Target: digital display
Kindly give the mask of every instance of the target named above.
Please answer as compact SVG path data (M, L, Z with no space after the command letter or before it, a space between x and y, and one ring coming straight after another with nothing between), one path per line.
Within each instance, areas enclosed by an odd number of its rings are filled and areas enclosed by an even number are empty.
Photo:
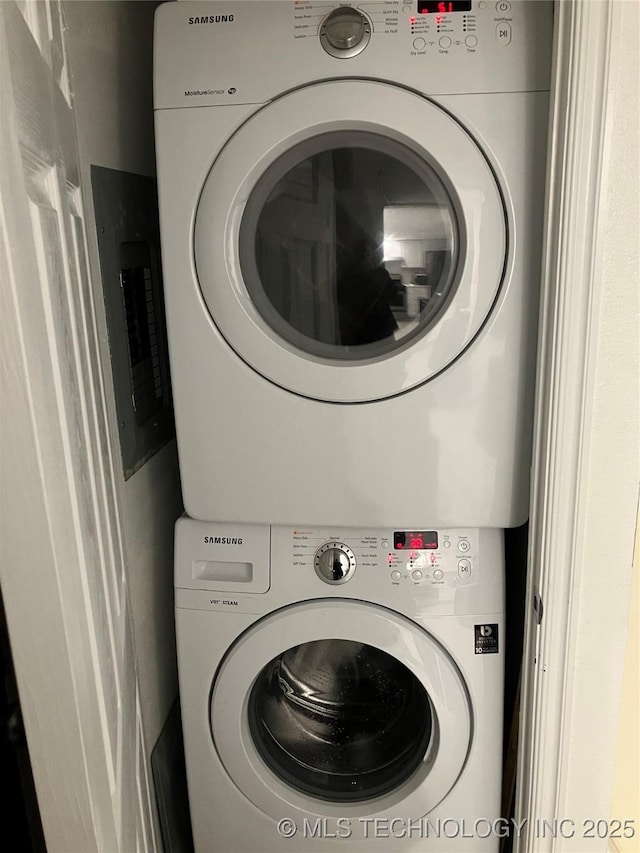
M436 531L404 531L400 532L394 532L394 548L397 550L430 550L438 548L438 535Z
M418 14L425 14L431 13L440 14L446 14L450 13L470 11L472 7L472 0L439 0L418 0Z

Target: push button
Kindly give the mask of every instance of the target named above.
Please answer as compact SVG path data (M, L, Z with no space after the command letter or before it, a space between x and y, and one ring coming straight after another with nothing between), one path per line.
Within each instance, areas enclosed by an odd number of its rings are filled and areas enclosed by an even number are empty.
M433 572L433 579L437 581L439 581L443 579L444 575L443 571L439 569L435 569Z
M496 27L496 40L499 45L504 46L509 45L511 41L512 35L511 25L508 23L499 23Z
M458 574L460 578L465 579L469 578L471 575L471 562L467 559L461 559L458 563Z
M458 550L463 553L465 553L469 551L471 546L469 541L465 539L461 539L458 543Z
M499 0L496 4L496 12L500 14L505 14L510 11L511 7L511 3L506 0Z

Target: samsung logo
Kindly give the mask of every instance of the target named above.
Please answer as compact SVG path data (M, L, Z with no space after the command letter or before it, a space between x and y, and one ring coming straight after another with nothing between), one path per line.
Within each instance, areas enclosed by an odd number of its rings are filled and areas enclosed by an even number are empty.
M200 24L211 24L218 23L233 22L234 18L234 14L229 14L227 15L213 15L189 17L188 20L189 25Z
M242 537L235 537L205 536L203 541L207 544L232 545L242 545L243 541Z

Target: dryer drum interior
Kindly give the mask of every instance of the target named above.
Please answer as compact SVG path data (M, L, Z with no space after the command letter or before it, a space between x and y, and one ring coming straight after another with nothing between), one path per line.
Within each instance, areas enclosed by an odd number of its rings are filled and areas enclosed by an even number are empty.
M435 168L406 145L380 134L352 130L318 134L293 147L270 165L255 186L247 202L240 234L240 258L246 287L258 311L277 333L307 353L337 359L358 359L365 355L378 356L393 351L422 333L440 317L453 295L460 261L459 216L456 203Z
M407 667L385 652L365 644L346 640L331 639L305 643L289 649L265 666L254 683L249 700L249 723L253 741L262 758L277 775L296 789L321 799L337 801L362 801L388 793L410 777L421 764L431 741L435 724L428 695L423 686Z

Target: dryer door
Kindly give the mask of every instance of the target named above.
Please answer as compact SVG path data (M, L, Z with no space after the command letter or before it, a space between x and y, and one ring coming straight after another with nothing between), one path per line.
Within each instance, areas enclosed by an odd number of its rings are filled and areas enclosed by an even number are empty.
M284 814L337 816L394 815L392 809L401 801L405 818L425 816L448 794L462 771L471 745L472 715L468 694L458 667L440 643L414 623L379 606L346 600L316 600L284 608L257 622L232 646L216 674L211 695L211 726L215 746L224 767L239 790L263 812L276 818Z
M507 220L502 196L489 163L469 133L445 110L417 94L387 84L365 81L340 81L314 85L288 94L261 109L236 131L213 164L202 191L194 226L194 255L199 284L214 323L235 352L263 377L294 393L323 401L362 402L390 397L420 385L444 370L473 342L494 306L503 278L507 256Z

